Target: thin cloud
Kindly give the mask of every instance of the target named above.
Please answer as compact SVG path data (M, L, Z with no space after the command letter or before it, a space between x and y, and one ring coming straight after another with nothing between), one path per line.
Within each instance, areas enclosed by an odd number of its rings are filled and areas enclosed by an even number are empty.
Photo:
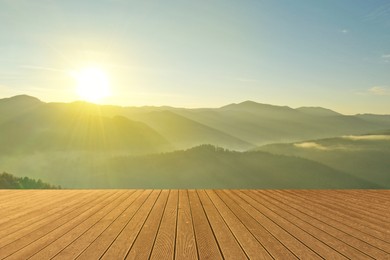
M390 54L384 54L381 56L382 60L386 63L389 63L390 61Z
M325 150L329 150L331 149L315 142L305 142L303 143L298 143L294 144L295 147L309 149Z
M373 87L369 89L368 88L368 93L373 94L371 95L386 96L390 95L390 89L388 87L380 86L375 86Z
M308 149L322 151L332 151L339 150L349 151L353 150L349 147L342 145L337 145L325 146L321 144L314 142L304 142L302 143L295 143L294 146L298 148L304 149Z
M349 32L349 30L345 29L340 30L340 32L344 34L350 33Z
M350 135L352 136L343 136L344 139L352 140L356 141L365 140L377 141L386 140L390 140L390 135L370 135L360 136L356 136Z
M365 20L372 21L387 19L389 14L390 14L390 3L386 3L386 4L380 6L373 10L365 16Z
M156 73L182 73L182 71L177 69L167 68L155 67L135 66L123 65L111 63L106 63L105 65L110 68L116 69L120 69L137 72Z
M65 73L69 71L54 68L38 66L25 65L21 65L23 66L20 66L20 68L34 70L40 70L56 72L61 72L61 73L65 72Z

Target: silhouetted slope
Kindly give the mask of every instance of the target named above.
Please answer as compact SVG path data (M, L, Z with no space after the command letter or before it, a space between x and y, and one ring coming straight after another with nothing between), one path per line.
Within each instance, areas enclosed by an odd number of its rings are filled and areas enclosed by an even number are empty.
M116 116L112 117L105 117L100 115L99 107L85 103L76 103L68 104L52 103L46 104L45 103L27 110L14 110L17 115L2 122L0 129L0 135L8 137L0 139L0 153L25 153L41 151L78 151L82 150L105 151L124 151L134 153L146 153L163 151L171 148L169 142L153 129L143 123L130 120L128 118Z
M134 114L129 115L129 118L142 122L150 126L169 140L177 149L181 149L200 145L206 143L238 150L245 150L255 146L254 145L227 134L179 115L171 111L155 111L151 112Z
M325 108L317 107L304 107L295 109L285 106L277 106L257 103L252 101L247 101L237 104L232 104L219 108L210 108L190 109L167 107L131 107L112 109L106 109L106 105L102 111L110 115L119 114L125 116L130 119L143 121L147 124L154 124L153 128L164 133L167 139L175 140L175 136L187 132L188 134L177 137L177 141L183 144L194 145L201 143L212 143L232 149L240 149L241 145L234 140L224 137L223 140L212 139L216 136L208 131L211 129L250 144L263 144L277 142L287 142L317 138L331 137L349 134L358 134L390 128L390 116L380 115L368 115L346 116ZM174 129L175 124L179 125L186 130L180 131ZM164 122L164 118L174 123L172 127ZM169 115L165 112L172 112L177 116ZM207 131L204 127L210 127ZM198 125L202 125L203 129Z
M299 188L305 189L318 188L386 188L385 183L374 183L375 179L371 180L369 175L364 178L338 170L311 160L290 156L275 155L263 152L234 152L206 145L188 150L167 153L135 156L118 156L93 152L66 153L57 152L43 153L14 157L0 157L0 164L4 170L13 172L19 175L27 173L30 178L41 179L58 184L66 188L241 188L245 189L254 188L264 189Z
M276 154L292 156L297 156L315 161L350 174L359 178L370 181L387 188L390 188L390 131L382 131L375 134L369 135L349 136L333 138L314 140L300 142L287 144L273 144L260 147L259 150L270 152Z
M312 115L315 116L340 116L341 114L329 109L324 108L320 107L302 107L295 109L306 114Z
M16 96L9 98L0 99L0 127L3 122L4 122L19 116L21 114L26 113L30 111L43 104L45 104L38 99L27 95L18 95L20 96Z
M355 116L366 121L374 124L378 124L378 123L386 125L390 124L390 115L384 115L366 114L359 114Z
M0 99L0 108L3 109L17 110L21 110L39 105L40 105L44 102L42 102L37 98L31 96L25 95L19 95L17 96L12 96L14 97Z
M287 107L276 106L260 104L249 101L237 104L233 104L217 109L185 110L178 110L177 113L200 123L225 132L229 134L251 143L262 144L273 142L285 142L317 138L330 137L348 134L360 134L368 131L372 131L389 128L390 122L376 120L367 121L363 118L355 116L335 115L324 114L323 109L320 114L316 108L317 113L309 113Z
M279 156L261 152L246 152L242 153L229 151L206 145L183 151L179 151L166 154L135 157L114 158L112 163L115 174L115 179L120 180L117 184L121 187L154 187L175 188L179 187L186 188L366 188L380 187L370 183L312 161L293 157Z

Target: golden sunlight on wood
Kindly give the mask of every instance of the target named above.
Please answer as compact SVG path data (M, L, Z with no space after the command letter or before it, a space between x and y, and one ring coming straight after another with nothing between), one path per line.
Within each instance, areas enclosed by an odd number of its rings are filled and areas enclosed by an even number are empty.
M0 190L0 197L6 210L0 211L1 222L0 259L193 259L373 259L389 259L388 230L388 220L386 216L390 209L388 202L389 192L384 190L146 190L131 190Z
M111 92L109 78L106 72L100 68L92 67L88 67L78 71L74 71L70 74L76 79L77 83L76 92L80 98L86 101L93 102L97 102L109 96L110 96Z

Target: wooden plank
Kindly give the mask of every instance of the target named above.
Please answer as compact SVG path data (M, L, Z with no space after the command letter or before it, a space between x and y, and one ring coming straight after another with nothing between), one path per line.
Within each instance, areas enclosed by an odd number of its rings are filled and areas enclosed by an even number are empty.
M126 191L126 199L114 208L106 215L84 233L56 255L53 259L74 259L83 252L86 248L116 220L138 197L142 193L141 189L137 191Z
M102 207L98 209L95 213L76 225L71 230L64 234L42 250L38 252L38 253L31 257L31 259L50 259L54 257L59 253L66 247L88 230L100 220L106 216L110 212L123 202L127 198L126 191L121 190L123 191L119 191L119 196L114 197L106 204Z
M16 190L12 191L11 189L10 193L7 193L3 195L0 199L1 203L0 204L0 208L3 209L7 209L7 207L12 207L18 204L23 205L27 205L22 203L24 199L29 198L31 198L43 196L42 191L38 190L33 190L27 193L26 191L22 190ZM0 216L3 217L4 212L2 211Z
M288 193L299 197L309 202L312 202L319 206L323 207L326 211L331 212L336 215L341 217L339 218L341 219L355 222L360 223L367 227L373 232L375 232L377 237L385 241L390 241L390 227L382 221L378 221L374 218L370 218L355 212L357 210L346 209L346 206L343 207L333 203L328 203L324 200L323 200L317 195L307 196L305 197L295 191L283 191ZM314 197L318 198L316 201Z
M30 215L30 214L43 206L56 205L57 203L61 203L61 201L65 201L70 198L75 197L77 194L74 192L60 192L56 193L52 192L47 194L41 193L42 197L32 196L22 196L17 200L13 200L7 203L11 204L7 207L1 207L1 205L4 206L3 202L0 203L1 210L7 210L7 213L2 211L0 226L3 225L5 221L8 221L13 218L17 218L24 215ZM40 200L36 199L40 197ZM87 195L87 193L84 194Z
M38 205L39 206L43 203L48 203L51 201L47 198L53 198L57 194L46 190L40 192L36 191L36 193L32 193L31 196L20 196L16 201L14 200L1 203L2 207L0 223L0 225L4 226L4 223L11 219L19 217L16 213L16 212L22 215L27 213L25 212L31 209L35 209ZM27 200L31 203L26 203Z
M163 213L168 199L169 191L167 190L163 190L151 211L135 241L129 252L126 257L126 259L149 259L157 234L162 218Z
M146 190L142 192L142 193L131 206L128 207L125 212L118 217L98 238L89 245L87 249L76 259L83 259L87 260L92 259L98 259L103 256L103 255L128 223L129 223L139 209L150 195L152 191L150 190Z
M41 202L40 205L36 205L34 210L25 213L23 208L19 208L20 214L14 213L17 217L13 218L3 224L6 226L0 227L0 237L5 237L13 233L21 231L27 227L31 229L32 226L45 221L52 216L57 216L59 212L62 215L66 214L67 210L75 207L90 197L96 193L92 192L79 195L81 194L74 192L72 193L68 193L69 196L65 196L65 198L58 201L57 200L55 204L47 202L52 202L52 200L48 198L46 202ZM29 201L24 202L29 204ZM59 197L63 197L60 194Z
M377 191L372 190L368 190L367 193L369 195L375 196L375 199L381 200L380 204L384 203L385 205L390 206L390 200L389 202L390 193L390 189L386 189L388 190L375 190Z
M247 228L256 238L273 258L280 259L297 259L297 257L282 244L270 231L265 228L258 222L249 214L225 193L219 190L215 190L215 192L219 197L241 221ZM271 231L276 232L276 229Z
M15 203L20 202L22 198L26 198L34 196L34 192L36 194L40 193L40 190L31 190L31 194L26 192L30 192L30 190L26 191L27 190L17 190L19 189L6 190L0 189L1 194L0 199L0 208L1 210L10 205L15 205ZM0 211L0 216L3 217L3 211Z
M1 190L3 195L1 197L2 203L9 202L15 202L20 200L20 198L22 198L31 197L40 193L45 190L19 190L21 189L4 190L0 189Z
M295 237L288 232L284 228L277 224L276 215L269 217L265 213L266 209L264 208L259 209L254 206L259 204L254 205L250 204L239 196L237 191L226 191L225 189L224 194L227 196L238 205L261 225L271 234L287 248L296 256L301 259L321 259L321 257ZM273 243L273 241L265 241L268 243ZM267 245L265 242L264 244L266 247ZM276 255L273 257L278 258Z
M27 257L29 253L34 254L42 248L40 244L52 234L57 234L56 230L61 227L80 214L80 212L72 207L69 207L69 212L65 212L65 216L58 216L57 219L50 222L44 222L37 226L25 231L27 234L19 238L13 242L8 244L0 249L0 258L6 255L9 255L18 251L18 255L25 257ZM106 194L102 194L93 200L88 201L81 205L79 209L82 210L87 208L91 208L94 206L89 202L99 201Z
M204 211L197 194L195 190L189 190L188 192L193 221L195 234L199 257L201 259L223 259L220 251L215 237L209 223Z
M324 243L328 245L335 250L342 254L346 257L352 259L372 259L368 256L357 249L347 244L343 241L329 234L325 231L316 225L314 225L309 221L312 219L306 219L301 216L297 214L293 214L282 208L274 206L273 204L266 201L264 197L260 197L260 192L255 192L258 193L258 200L281 216L298 226L309 233L314 235L320 240Z
M364 250L368 254L377 255L381 256L389 247L384 242L359 231L359 230L346 226L339 222L329 218L322 213L321 211L317 212L316 206L307 204L303 207L302 203L295 201L289 197L277 195L276 193L271 195L263 192L262 200L267 200L263 196L267 196L270 200L269 202L273 205L277 205L287 211L295 215L304 214L311 217L309 221L319 228L320 228L335 237L342 238L344 242L354 246L356 248Z
M153 190L151 194L135 215L116 238L115 240L101 258L102 259L124 259L130 250L135 240L151 210L156 202L162 190Z
M241 221L226 205L215 193L210 190L205 191L227 224L245 252L247 256L251 259L273 259L266 250L246 227Z
M313 200L314 198L316 202L332 210L339 212L345 213L356 218L360 220L368 221L369 223L377 225L379 228L379 230L389 230L390 235L390 225L388 222L388 218L380 215L381 212L372 213L366 208L362 209L355 203L352 204L344 199L342 200L335 200L334 198L338 191L333 191L330 195L327 191L328 194L322 194L323 190L317 193L309 192L302 193L294 191L288 191L294 193L292 194L297 194L303 198ZM370 203L364 203L369 204Z
M234 260L246 259L248 258L231 231L218 211L207 195L204 190L198 190L197 192L204 210L212 228L220 248L224 258Z
M0 199L4 198L5 197L11 196L11 197L15 195L16 194L20 193L21 190L15 189L0 189Z
M324 191L318 191L318 193L330 199L335 203L348 206L352 205L356 208L375 214L379 216L383 216L390 219L390 212L387 212L388 207L389 209L390 203L386 205L383 200L377 200L377 198L373 196L368 195L362 196L352 192L348 190L347 191L343 190L336 190L338 191L330 190ZM390 195L388 199L390 202Z
M337 191L345 194L343 195L348 194L356 198L361 198L362 196L360 195L364 194L364 198L369 198L370 201L376 205L379 206L381 205L390 206L390 199L389 201L390 195L390 190L339 190Z
M352 196L349 194L342 191L328 191L324 192L320 192L319 195L327 202L331 202L335 205L341 206L349 209L360 214L368 216L375 219L379 219L386 224L388 224L388 220L390 217L390 212L387 211L390 205L382 204L378 204L380 205L374 203L372 197L360 196ZM390 200L390 195L388 199Z
M320 229L337 238L347 244L359 250L372 257L377 258L383 259L386 253L379 249L353 236L349 233L342 232L341 230L337 228L338 226L333 224L332 222L325 219L321 220L317 218L315 218L310 210L299 210L295 207L294 202L283 203L281 198L274 194L270 197L269 194L264 194L265 197L262 197L262 200L267 201L271 204L278 207L282 208L288 212L309 222L316 227Z
M366 239L370 239L370 244L374 245L388 252L389 244L385 241L390 241L389 237L386 238L386 235L381 232L376 230L370 229L370 223L359 221L354 221L354 219L345 214L338 214L338 212L332 211L325 207L312 201L304 199L298 196L294 196L294 197L289 194L284 193L280 191L275 191L275 193L280 194L288 200L293 197L295 202L302 203L302 206L306 208L306 210L311 210L325 216L330 219L340 223L343 227L350 227L356 230L355 233L358 234Z
M53 211L47 212L42 210L34 212L35 213L29 217L32 219L28 219L23 221L13 221L9 223L9 227L5 228L0 232L5 241L0 241L0 248L7 244L12 242L40 228L47 223L57 219L59 216L67 214L73 210L75 206L82 204L84 201L83 197L69 202L69 204L62 204L54 206ZM4 243L7 241L9 243ZM91 195L91 199L93 198Z
M188 194L186 190L180 190L179 193L178 216L177 228L176 241L176 250L175 255L177 259L198 259L197 250L195 236L193 226L191 211L189 203Z
M122 259L126 258L139 259L272 259L291 259L295 258L310 259L322 258L329 259L390 259L390 224L387 219L390 214L390 192L381 190L194 190L8 190L0 190L0 234L0 259L44 259L48 258L65 259Z
M21 239L10 245L14 250L17 245L18 251L14 252L10 258L11 259L16 259L32 257L35 254L47 247L67 233L76 226L81 223L87 218L94 214L102 207L111 200L113 196L118 196L116 192L105 192L100 195L97 200L85 204L70 213L58 218L57 220L47 223L36 230L25 236Z
M177 214L178 208L178 190L171 190L168 199L167 205L163 214L161 223L155 242L154 246L152 250L151 258L152 260L169 259L174 259L175 248L176 238Z
M322 257L326 259L347 259L345 257L327 245L323 243L315 237L315 234L311 234L303 230L287 219L284 218L265 206L264 205L247 194L249 191L236 191L237 196L238 196L246 201L260 212L276 223L281 227L299 240L312 250ZM298 257L301 254L297 253ZM255 217L258 214L254 214ZM287 244L290 242L284 242Z

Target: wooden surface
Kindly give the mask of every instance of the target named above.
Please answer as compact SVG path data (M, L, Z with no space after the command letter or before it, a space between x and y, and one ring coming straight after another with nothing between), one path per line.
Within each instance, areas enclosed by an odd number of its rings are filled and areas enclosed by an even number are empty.
M363 259L390 259L390 191L364 190L32 190L28 191L16 190L0 190L0 259L175 259Z

